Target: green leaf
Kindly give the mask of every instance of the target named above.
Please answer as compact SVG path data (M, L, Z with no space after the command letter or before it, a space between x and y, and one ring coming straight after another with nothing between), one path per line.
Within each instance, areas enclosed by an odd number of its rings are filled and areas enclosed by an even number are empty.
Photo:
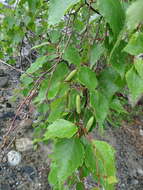
M34 99L34 103L42 103L46 98L47 88L49 80L49 78L44 80L43 80L40 86L39 92L37 97Z
M130 92L130 95L131 105L134 106L142 95L143 93L143 79L140 78L140 77L136 72L133 67L126 73L126 78L128 87Z
M78 94L77 90L73 89L71 89L68 99L68 109L70 110L74 110L76 107L75 101L76 103L76 98Z
M112 67L107 67L109 68L104 69L101 73L99 77L99 85L102 89L104 94L106 97L106 98L111 99L116 92L120 89L120 85L118 84L118 80L120 80L119 75Z
M48 180L51 185L57 186L58 185L58 181L57 174L58 170L57 166L55 162L52 162L50 166L50 172L48 176Z
M107 98L101 93L97 91L93 92L91 92L90 95L90 103L93 109L94 109L95 115L96 118L99 124L103 124L103 123L107 116L109 109L109 103Z
M48 122L52 122L60 118L60 117L64 111L67 99L66 101L66 97L62 97L60 98L59 98L52 102L51 105L50 113L48 118Z
M64 183L66 179L70 176L81 166L82 166L84 157L84 150L83 146L80 141L80 139L76 138L73 138L69 139L63 139L57 142L55 145L54 151L51 157L52 157L54 163L56 163L57 170L55 167L54 169L54 177L56 174L57 179L59 183ZM52 172L53 174L53 171L51 171Z
M87 67L81 67L81 68L78 74L78 78L80 83L84 85L89 89L91 90L95 90L95 87L96 89L98 83L97 80L95 72L94 72L90 69Z
M142 53L143 53L143 33L137 32L136 33L132 35L131 39L130 39L128 44L127 45L124 49L124 51L125 51L130 54L133 55L138 55Z
M69 121L63 119L59 119L57 120L53 123L47 127L47 130L45 134L44 135L45 139L56 138L56 137L59 138L71 138L78 130L77 126L73 123Z
M65 76L66 76L68 72L68 68L66 64L62 62L61 64L60 62L56 68L56 71L54 72L52 76L51 81L49 81L50 85L50 87L48 93L48 97L49 99L53 99L57 94L60 89L61 83L65 78Z
M42 69L43 64L46 63L47 59L47 56L43 56L38 58L37 59L34 63L32 63L30 67L26 72L29 73L33 73L40 69L41 67Z
M119 0L98 0L97 3L98 8L100 12L105 18L105 19L109 24L112 29L114 34L116 35L114 36L117 36L123 27L124 23L124 17L125 19L124 12L124 11Z
M82 166L82 167L81 171L82 169L81 177L84 178L89 176L90 174L90 170L86 167L85 162Z
M141 78L143 79L143 60L141 59L135 59L134 65L136 70L137 70L138 73Z
M77 190L85 190L84 184L80 182L78 184L77 182L76 189Z
M79 66L81 62L81 58L78 52L77 48L74 47L70 45L70 47L69 45L67 49L66 47L66 49L63 56L64 60L68 61L70 64L76 64L74 65Z
M97 167L96 163L96 159L92 145L89 143L86 145L85 152L85 164L87 168L92 172L90 173L96 173L97 168L95 167Z
M117 180L109 180L111 179L116 179L116 174L115 161L115 157L114 153L115 153L114 149L107 143L103 141L98 141L92 140L92 144L88 144L86 147L85 152L85 162L87 167L89 168L93 175L96 181L100 182L103 187L107 190L114 190L114 183L118 182L117 181ZM100 175L100 179L99 177ZM106 179L110 179L108 180Z
M117 183L118 182L116 177L115 176L111 176L107 178L108 183L110 184Z
M94 44L94 45L91 50L90 61L91 67L95 65L95 64L103 53L104 52L104 48L103 48L102 44Z
M59 184L59 182L57 176L58 169L56 163L52 162L50 166L50 171L48 177L48 181L53 188L51 189L54 190L69 190L67 189L66 189L64 184Z
M127 113L127 112L122 105L119 99L115 98L114 98L111 103L110 106L110 108L118 112L119 113Z
M134 2L129 6L129 7L126 12L126 18L127 28L130 30L132 30L136 28L140 23L141 21L142 23L143 17L143 2L142 0L138 0Z
M116 178L116 174L115 159L115 152L113 148L107 143L103 141L93 140L92 143L95 153L99 168L98 168L101 175L102 176L107 176L107 180L106 178L103 183L106 190L114 190L114 184L111 184L108 180L107 181L108 177L112 177Z
M49 32L49 36L52 43L57 43L59 40L61 36L61 31L59 30L51 30L53 31Z
M120 74L121 78L124 78L125 73L127 65L127 60L126 62L128 54L125 52L123 52L123 48L125 47L126 43L123 41L121 41L119 46L117 46L114 50L114 52L110 58L110 62L115 70Z
M33 78L32 78L29 76L25 74L24 74L22 75L21 75L20 79L22 83L26 86L27 86L33 82Z
M49 45L49 42L44 42L31 48L31 50L35 49L40 48L43 46L45 46Z
M51 26L52 25L58 24L63 17L67 10L74 5L80 1L78 0L65 0L67 1L63 0L51 0L49 6L49 15L48 22Z

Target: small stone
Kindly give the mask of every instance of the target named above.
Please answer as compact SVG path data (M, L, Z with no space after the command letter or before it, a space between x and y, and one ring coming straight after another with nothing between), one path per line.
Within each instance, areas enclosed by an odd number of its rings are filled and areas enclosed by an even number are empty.
M3 157L3 161L2 159L3 163L4 163L8 162L7 161L6 157Z
M0 77L0 88L3 88L7 86L8 82L8 77L6 76L2 76L4 77Z
M138 175L143 176L143 170L139 168L137 170Z
M33 149L33 141L28 138L19 138L21 139L17 139L15 143L16 147L17 150L21 152L27 151Z
M21 161L21 154L20 153L13 150L9 152L8 152L7 156L8 158L8 162L11 166L15 166L19 164Z
M33 167L29 166L25 166L22 168L23 172L24 173L28 175L29 175L29 176L33 181L36 175L35 169Z
M136 175L136 169L133 169L129 172L131 177L135 177Z
M141 129L140 128L139 132L142 137L143 135L143 130Z
M32 126L33 121L30 119L25 119L24 121L23 119L19 125L21 128L27 128Z
M132 185L137 185L139 183L138 180L134 179L131 181Z

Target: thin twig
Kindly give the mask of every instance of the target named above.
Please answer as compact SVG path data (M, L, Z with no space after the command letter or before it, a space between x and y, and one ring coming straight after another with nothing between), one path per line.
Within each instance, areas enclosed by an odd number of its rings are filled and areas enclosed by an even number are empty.
M27 57L29 56L24 56L25 59L31 64L32 64L31 60Z
M28 75L27 76L32 78L35 79L35 77L34 77L30 74L29 74L24 71L18 69L12 66L4 61L0 59L0 63L1 63L5 65L13 70L14 70L22 74Z
M18 71L16 72L24 73L24 71L22 71L18 69L17 69L4 61L0 59L0 63L1 63L7 66L12 69Z
M98 21L98 26L96 32L95 37L93 41L93 45L98 37L100 30L100 23L102 19L102 17L100 17Z
M98 11L91 6L91 2L90 4L86 1L88 0L85 0L85 3L91 10L99 15L101 15Z

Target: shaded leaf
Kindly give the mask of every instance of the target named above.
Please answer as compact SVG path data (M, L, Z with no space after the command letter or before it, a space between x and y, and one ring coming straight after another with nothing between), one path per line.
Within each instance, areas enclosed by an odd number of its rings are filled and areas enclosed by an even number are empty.
M123 78L124 77L127 65L126 60L128 59L126 59L128 55L126 52L123 52L123 48L125 47L126 43L123 41L121 41L119 45L120 46L117 46L114 50L114 52L110 58L110 62L115 70L120 74L121 78Z
M48 118L48 122L52 122L60 118L60 117L64 111L66 102L66 97L62 97L60 98L59 98L52 102L51 105L50 113Z
M104 51L104 49L102 45L100 44L94 44L94 45L91 50L90 61L91 66L95 65L95 64L103 53Z
M76 184L76 190L85 190L84 184L80 182Z
M65 51L63 56L64 60L68 61L70 64L76 64L74 65L79 66L81 62L81 58L78 52L77 48L76 48L72 46L68 46Z
M101 93L97 91L93 92L91 92L90 95L90 103L95 112L95 114L96 120L100 123L98 124L103 124L103 123L107 116L109 109L109 103L107 98Z
M50 87L48 93L48 98L51 99L55 97L60 89L61 82L63 81L68 72L68 68L66 64L62 62L63 63L58 64L57 68L56 66L56 71L54 72L52 76L51 81L49 81L50 85Z
M107 68L102 71L99 77L99 86L102 88L103 92L106 97L106 98L111 99L116 92L120 89L120 82L122 82L120 78L118 73L111 67L109 68Z
M88 89L92 90L96 90L94 89L96 88L98 83L97 80L95 72L94 72L90 69L87 67L81 67L81 68L78 74L78 78L81 84L85 85Z
M141 79L139 75L138 75L134 69L135 68L131 68L126 74L126 78L128 87L130 92L130 97L132 106L134 106L142 95L143 93L143 79Z
M46 99L47 85L48 87L49 78L44 80L43 80L40 87L38 95L34 100L34 103L41 103Z

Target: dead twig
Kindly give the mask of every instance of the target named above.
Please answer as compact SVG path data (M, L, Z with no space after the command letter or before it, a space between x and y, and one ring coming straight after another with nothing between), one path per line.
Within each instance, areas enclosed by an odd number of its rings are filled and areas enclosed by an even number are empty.
M0 59L0 63L1 63L7 66L12 69L17 71L18 72L22 73L23 75L24 71L22 71L16 68L11 65Z

